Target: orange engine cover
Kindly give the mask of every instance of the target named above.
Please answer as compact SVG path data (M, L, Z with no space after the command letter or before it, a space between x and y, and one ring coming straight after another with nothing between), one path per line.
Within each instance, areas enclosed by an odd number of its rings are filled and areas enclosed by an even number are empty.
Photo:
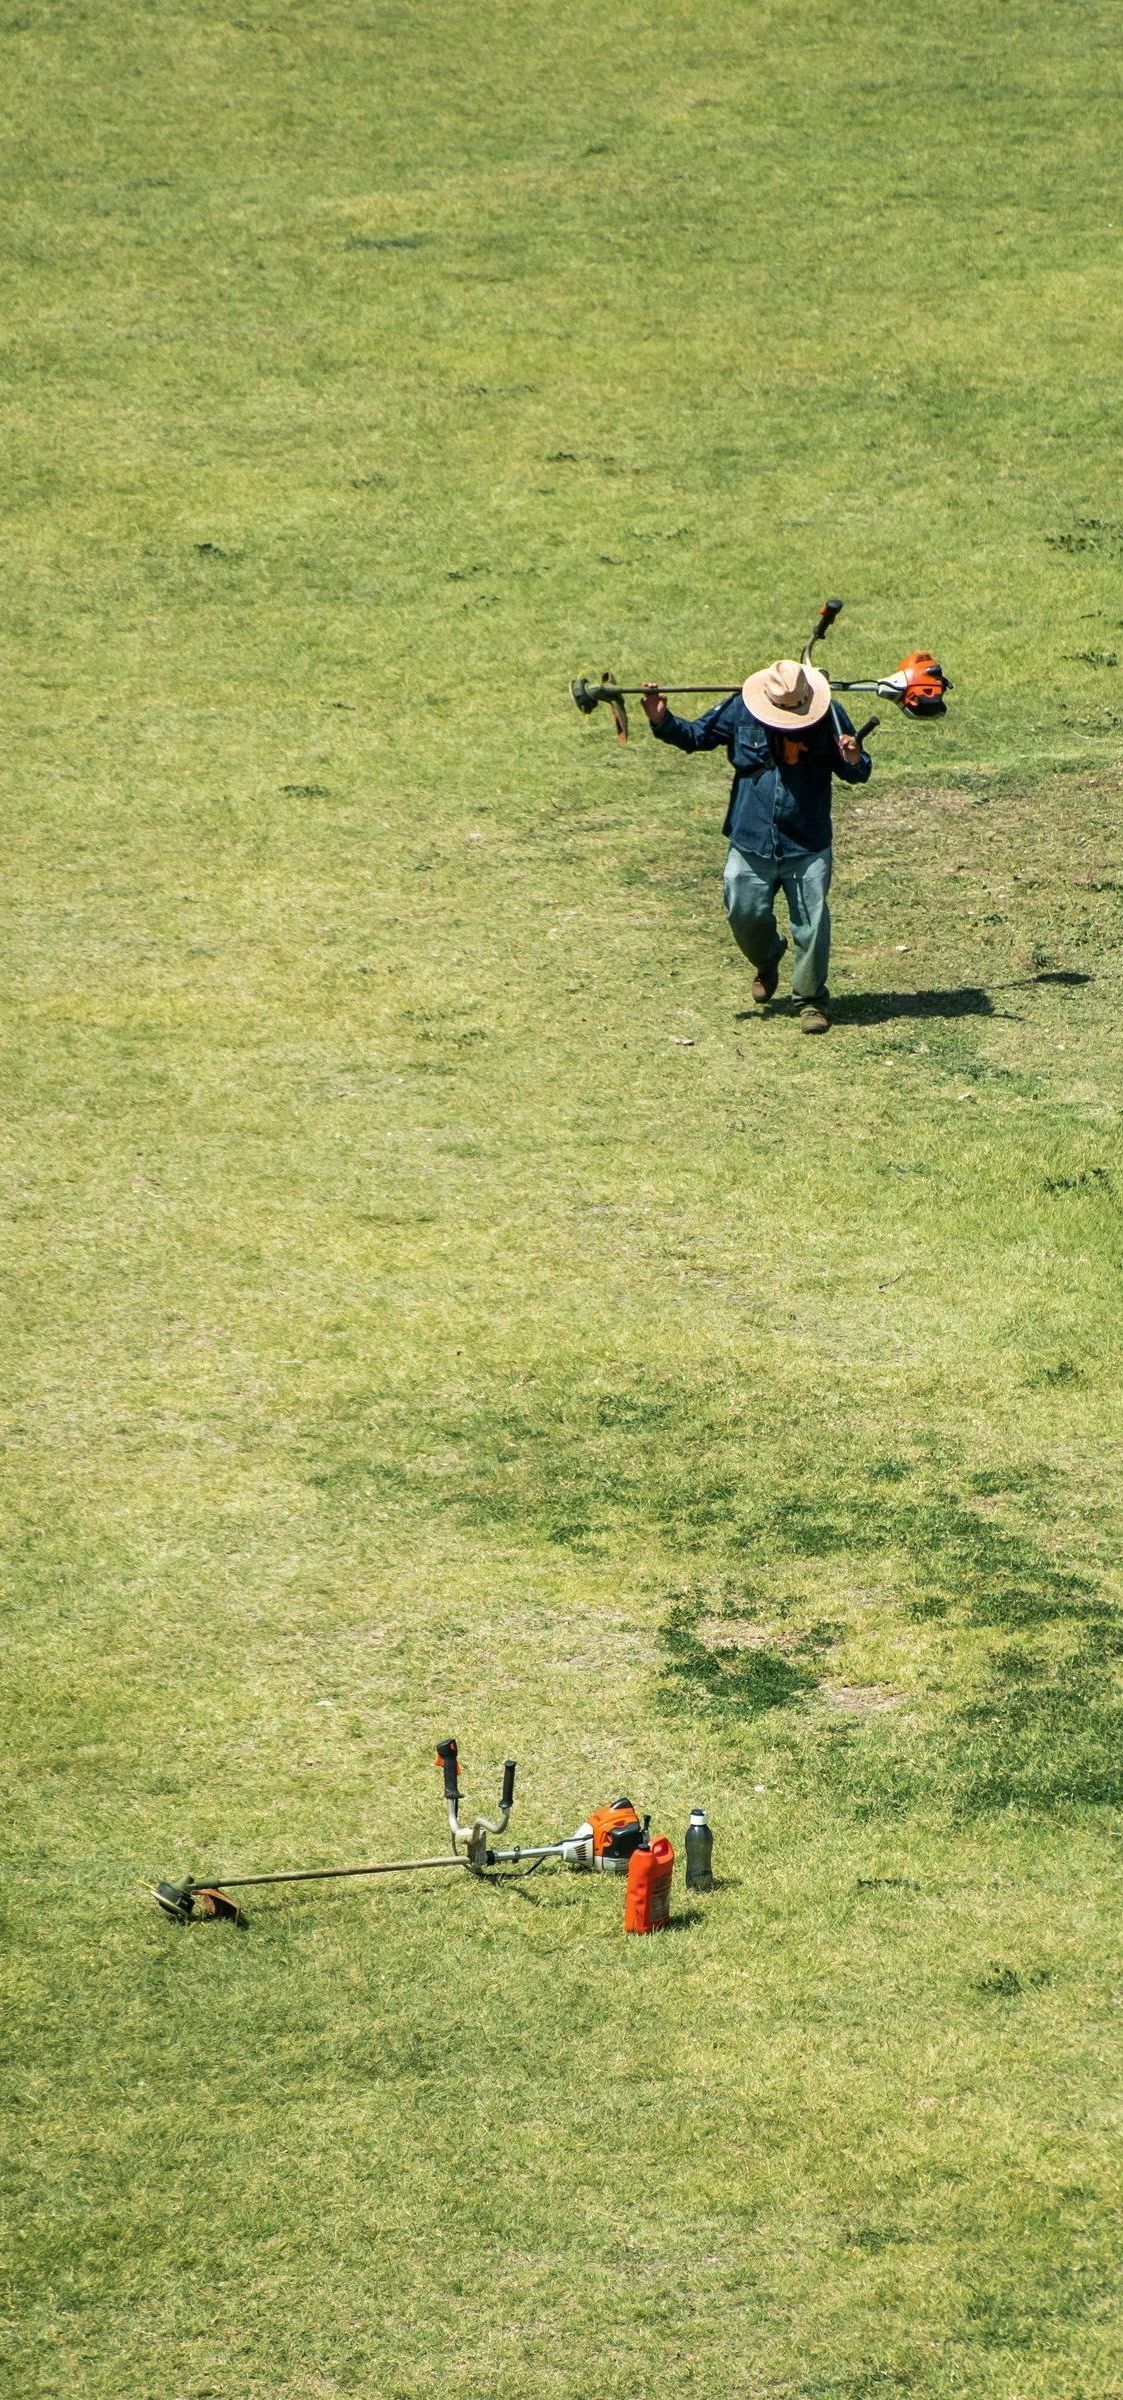
M901 697L901 705L907 712L918 715L943 713L945 705L943 695L951 687L938 660L930 652L911 653L900 662L897 673L907 675L907 686Z
M607 1857L626 1858L637 1848L642 1835L641 1823L632 1803L625 1797L620 1797L609 1806L590 1812L589 1821L593 1835L593 1853L595 1859Z

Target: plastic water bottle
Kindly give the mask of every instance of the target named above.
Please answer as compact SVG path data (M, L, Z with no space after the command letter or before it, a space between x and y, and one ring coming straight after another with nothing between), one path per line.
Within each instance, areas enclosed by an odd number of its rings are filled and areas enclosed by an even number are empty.
M712 1830L701 1807L695 1807L690 1814L685 1843L686 1874L685 1878L687 1891L707 1893L713 1890L712 1858L713 1842Z

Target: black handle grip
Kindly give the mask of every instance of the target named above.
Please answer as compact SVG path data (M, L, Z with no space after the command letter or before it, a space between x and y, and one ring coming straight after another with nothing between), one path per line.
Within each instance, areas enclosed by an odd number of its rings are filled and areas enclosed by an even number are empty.
M832 598L825 601L820 611L816 632L816 638L821 638L835 621L844 604L841 598Z
M869 718L857 731L856 738L860 746L865 744L866 737L879 727L880 719L875 715Z
M457 1742L451 1738L438 1744L437 1757L443 1768L445 1801L452 1805L457 1805L459 1800L459 1768Z
M515 1788L516 1762L513 1758L508 1758L504 1764L501 1798L501 1807L508 1811L513 1804Z

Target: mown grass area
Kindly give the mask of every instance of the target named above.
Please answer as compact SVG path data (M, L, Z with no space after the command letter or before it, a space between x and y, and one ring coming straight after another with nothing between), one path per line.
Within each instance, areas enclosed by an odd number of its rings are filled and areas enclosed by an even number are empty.
M1117 33L1109 5L779 8L506 7L6 5L4 500L10 523L5 708L5 1366L7 2374L34 2400L274 2400L352 2392L459 2400L882 2400L1102 2400L1120 2390L1117 2267L1121 1687L1119 1396L1121 894ZM566 700L576 672L731 680L802 637L828 588L848 599L827 662L856 673L931 644L956 682L946 721L882 726L874 782L838 807L834 1029L806 1043L786 1006L755 1013L719 908L724 765L615 742ZM500 1891L456 1879L263 1895L247 1932L168 1926L144 1898L158 1876L429 1851L442 1837L434 1741L452 1731L480 1801L516 1752L522 1839L565 1831L622 1785L677 1841L698 1798L715 1821L719 1888L658 1942L624 1942L618 1890L549 1872Z

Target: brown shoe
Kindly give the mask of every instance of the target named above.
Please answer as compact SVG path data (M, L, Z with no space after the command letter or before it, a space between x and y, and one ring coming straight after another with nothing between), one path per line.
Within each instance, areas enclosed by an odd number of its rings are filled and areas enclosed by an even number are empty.
M769 968L757 971L752 986L752 998L759 1004L766 1004L772 1000L777 990L780 964L788 946L785 939L775 960Z
M800 1009L800 1018L801 1030L806 1034L825 1034L830 1028L830 1018L819 1004L803 1004Z

